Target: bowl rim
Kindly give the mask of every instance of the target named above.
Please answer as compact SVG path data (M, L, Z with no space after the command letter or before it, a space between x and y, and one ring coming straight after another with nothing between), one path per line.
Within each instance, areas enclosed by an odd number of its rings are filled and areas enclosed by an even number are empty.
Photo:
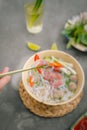
M78 65L80 69L82 74L82 79L83 77L82 81L81 86L77 94L76 94L71 98L67 100L62 102L55 103L51 104L53 103L47 103L49 102L39 100L36 96L29 91L29 88L28 90L24 81L24 73L26 72L22 72L22 80L24 87L28 93L32 98L40 103L47 105L54 106L59 105L63 105L67 103L69 103L78 97L79 95L82 91L84 87L85 81L85 77L83 69L79 62L75 59L77 58L75 58L71 55L70 54L63 51L57 50L42 50L44 51L40 51L36 53L29 57L27 61L25 63L23 67L23 69L25 69L29 61L37 54L39 55L45 53L51 52L55 53L53 52L58 53L59 53L69 56L71 59L72 57L72 61L73 59L77 65L78 63Z

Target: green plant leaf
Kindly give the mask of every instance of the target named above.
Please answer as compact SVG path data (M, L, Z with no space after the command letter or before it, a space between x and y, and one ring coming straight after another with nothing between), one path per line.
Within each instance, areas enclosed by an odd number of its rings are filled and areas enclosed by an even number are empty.
M38 11L38 10L41 5L43 0L36 0L35 6L34 6L33 10L34 12Z
M81 43L82 43L87 46L87 33L84 32L81 36Z
M75 43L78 44L81 42L81 34L78 34L77 39L76 37Z
M68 38L70 38L71 30L64 29L62 32L62 34L66 36Z
M62 34L69 38L73 37L74 33L76 29L76 27L71 25L72 26L70 26L66 28L62 31Z
M66 26L62 32L62 34L66 36L69 40L66 47L69 48L71 47L72 43L75 44L82 44L86 46L87 46L87 32L85 32L84 28L85 24L81 21L78 22L74 24L76 25L69 24Z
M29 26L32 28L33 25L40 15L38 14L35 14L31 15L29 23Z
M43 0L36 0L36 2L33 8L31 17L30 18L29 26L32 28L33 25L38 18L38 17L42 14L38 13L38 11L41 5Z
M67 44L66 48L69 49L74 42L75 44L75 42L74 38L71 38Z

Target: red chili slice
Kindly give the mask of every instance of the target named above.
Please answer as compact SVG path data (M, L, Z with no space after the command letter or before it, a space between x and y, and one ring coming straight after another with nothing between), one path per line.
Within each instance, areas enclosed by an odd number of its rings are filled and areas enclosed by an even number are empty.
M36 68L39 74L43 73L42 72L41 69L37 67L38 68Z
M39 55L36 54L34 57L34 61L36 61L40 59Z

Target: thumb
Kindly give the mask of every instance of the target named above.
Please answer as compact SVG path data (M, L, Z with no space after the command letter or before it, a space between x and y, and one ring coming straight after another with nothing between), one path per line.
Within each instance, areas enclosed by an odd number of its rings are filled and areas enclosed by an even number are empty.
M11 77L12 76L6 76L0 79L0 90L10 81ZM9 71L9 68L7 67L5 67L2 72L3 73L5 73Z

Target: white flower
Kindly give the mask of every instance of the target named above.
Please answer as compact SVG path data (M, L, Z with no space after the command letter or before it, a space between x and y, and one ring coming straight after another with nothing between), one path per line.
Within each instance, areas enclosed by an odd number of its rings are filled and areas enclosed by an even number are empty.
M72 24L74 25L82 20L80 18L79 16L73 16L73 18L71 20Z
M81 20L80 16L73 16L71 20L70 18L65 25L65 28L69 27L76 24L76 23L81 22Z

